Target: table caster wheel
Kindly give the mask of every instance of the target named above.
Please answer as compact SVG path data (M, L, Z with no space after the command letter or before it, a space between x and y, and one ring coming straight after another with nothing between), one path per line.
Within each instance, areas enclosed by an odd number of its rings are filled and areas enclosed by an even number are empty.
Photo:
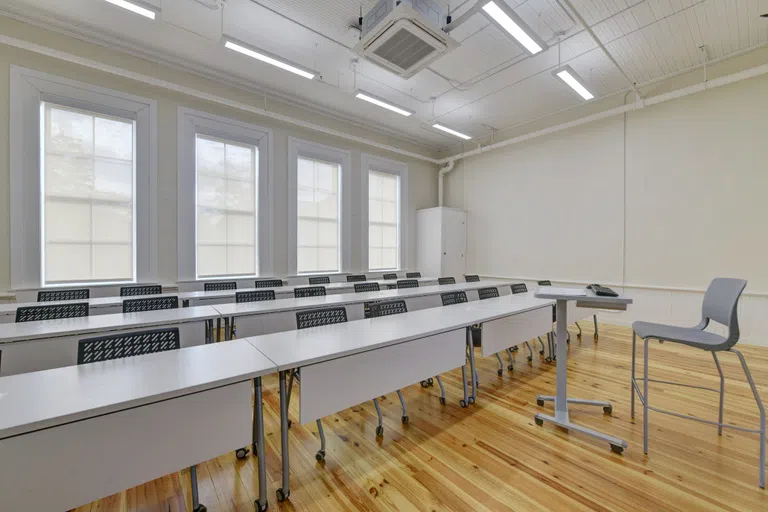
M529 363L532 362L533 358L532 356L528 356L527 359L527 360Z
M598 335L596 332L594 335L594 340L597 341L598 339Z
M620 445L611 444L611 449L614 453L621 454L623 453L624 447Z
M462 408L466 408L467 406L467 402L466 404L465 400L461 399L459 402L459 404Z
M278 502L282 502L284 501L290 497L290 490L286 493L282 488L278 488L276 492L276 494Z
M475 398L473 397L469 397L468 402L470 404L474 404L475 402Z
M514 352L518 352L519 348L520 347L516 346L511 349Z
M237 459L242 460L247 458L249 452L248 448L240 448L236 450L235 454Z
M538 406L544 406L544 400L542 399L537 399L537 401L536 402Z
M406 415L405 415L401 417L401 420L403 424L408 424L409 422L409 417Z
M535 421L536 425L541 426L544 424L543 420L539 418L535 418Z
M544 355L545 351L543 349L539 351L540 356L541 355Z
M443 405L447 404L446 403L446 399L445 398L441 396L440 398L439 396L439 402Z
M324 461L325 457L325 451L323 450L319 450L316 454L316 459L319 463L320 462Z
M604 413L610 415L612 414L612 406L610 405L606 406L604 406L603 409Z
M379 425L376 429L376 436L378 437L383 436L384 431L383 426Z
M258 499L254 501L254 504L255 508L258 512L262 512L267 510L268 508L268 503L264 503L263 507Z
M207 512L207 507L201 504L197 504L199 505L195 508L194 508L193 512Z
M497 371L497 375L500 376L504 375L503 374L503 370L502 369L498 369Z
M548 363L550 363L554 360L549 356L545 358L545 362Z
M578 333L577 336L578 339L581 339L582 338L582 334L580 333Z
M427 382L429 386L433 386L434 381L433 378L429 378L428 377Z
M513 365L511 364L507 366L508 371L513 371Z
M428 387L428 383L427 380L422 380L420 384L424 388Z

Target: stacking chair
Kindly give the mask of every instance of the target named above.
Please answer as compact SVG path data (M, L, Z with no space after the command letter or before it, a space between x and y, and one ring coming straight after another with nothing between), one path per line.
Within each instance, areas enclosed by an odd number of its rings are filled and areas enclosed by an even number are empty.
M369 317L374 318L399 314L403 313L407 313L407 307L404 300L392 300L390 301L384 301L371 304L369 311ZM402 410L401 422L406 425L409 421L406 405L401 390L397 389L397 394L401 404ZM374 399L374 404L376 408L378 418L377 435L383 435L382 414L379 406L378 399Z
M346 308L342 307L336 307L332 308L322 308L304 311L300 311L296 313L297 329L302 329L347 322ZM321 443L320 449L316 454L316 460L319 462L324 460L326 453L326 441L322 424L321 419L317 419L316 422ZM300 369L297 368L292 371L290 377L287 390L287 404L286 409L289 409L291 395L294 379L300 383ZM292 422L289 420L288 424L290 428Z
M455 292L441 293L441 301L443 306L448 306L468 302L468 301L465 291L459 291ZM468 343L467 350L467 360L473 360L474 358L473 347ZM470 396L466 403L463 399L460 402L461 407L465 407L469 404L474 403L474 397ZM462 379L465 386L466 384L466 371L465 366L462 366ZM479 379L476 369L474 377L476 387L479 386Z
M643 406L643 453L648 454L648 420L649 410L718 426L718 435L722 435L722 427L760 434L759 468L759 486L765 489L766 475L766 417L765 410L750 371L743 355L735 348L740 336L737 311L738 301L747 283L745 280L728 278L715 278L706 290L702 306L702 318L699 324L694 327L682 327L639 321L633 322L631 418L634 418L636 392ZM649 341L654 339L660 342L677 343L704 350L711 353L720 377L720 390L696 385L649 379L648 356ZM731 352L737 355L750 387L760 413L760 429L749 429L729 424L723 422L724 388L724 377L718 356L718 352ZM719 392L719 411L718 422L649 406L648 382L676 385ZM644 344L643 388L641 392L635 376L636 337L640 337ZM711 321L729 328L727 336L722 336L705 330Z
M420 272L407 272L406 274L406 278L410 279L414 279L421 278L422 276Z
M449 292L441 294L441 301L443 306L447 306L462 303L469 302L464 291L459 291L455 292Z
M397 283L397 287L398 289L409 288L418 288L419 284L418 280L414 279L407 279L403 280L398 280Z
M499 291L497 287L490 287L478 289L479 300L482 300L499 297ZM496 373L500 376L503 375L504 364L499 353L496 353L495 355L499 364L499 368ZM509 371L513 371L513 358L511 349L507 347L506 351L510 361L507 367ZM476 331L481 336L482 325L473 326L473 331Z
M130 313L147 311L171 309L177 309L179 306L178 296L170 296L166 297L130 299L123 300L122 307L122 313Z
M254 284L254 288L271 288L282 287L283 283L282 279L265 279L261 280L256 280Z
M441 277L439 278L438 279L438 285L443 285L456 284L455 278L453 277Z
M326 296L326 290L324 286L312 286L306 287L294 288L294 298L301 298L321 296Z
M329 276L317 276L313 277L309 277L308 280L310 285L329 284L330 284L330 280Z
M380 291L380 287L379 283L375 282L366 282L362 283L354 283L354 289L355 293L368 292L373 292Z
M383 275L383 279L386 280L396 280L398 277L396 273L386 273L384 274Z
M465 281L468 282L479 282L480 280L479 276L477 275L465 275Z
M216 291L235 290L237 289L237 285L236 281L229 281L227 282L210 282L204 283L204 291Z
M162 285L138 285L136 286L125 286L120 288L120 296L136 296L151 295L162 294Z
M366 275L362 274L360 275L350 275L346 276L347 283L348 282L362 282L367 281Z
M268 289L270 290L259 290L236 292L235 297L235 302L238 303L254 302L258 301L275 300L275 290ZM230 328L230 335L229 339L236 339L236 331L235 320L233 316ZM235 454L240 458L244 458L247 453L247 451L240 456L239 452ZM282 286L282 280L276 280L280 281Z
M89 299L89 288L84 288L82 289L58 290L44 290L38 291L37 298L37 302L65 301L72 300L85 300Z
M89 316L89 303L84 302L80 303L73 303L49 305L18 307L16 311L15 323L23 322L62 319L66 318L85 317Z
M511 290L512 294L516 294L527 293L528 291L527 287L525 283L517 283L511 285ZM529 354L527 360L530 364L533 360L533 352L530 343L526 340L525 344L528 350ZM541 354L543 354L543 342L542 345L542 350ZM540 336L538 339L541 344Z

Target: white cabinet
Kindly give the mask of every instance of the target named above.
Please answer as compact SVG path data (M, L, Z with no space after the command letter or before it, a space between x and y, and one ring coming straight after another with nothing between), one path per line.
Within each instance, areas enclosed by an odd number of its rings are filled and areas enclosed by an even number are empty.
M466 212L456 209L444 207L435 207L417 211L417 245L418 269L424 276L447 277L456 277L458 282L466 270L465 258L466 246Z

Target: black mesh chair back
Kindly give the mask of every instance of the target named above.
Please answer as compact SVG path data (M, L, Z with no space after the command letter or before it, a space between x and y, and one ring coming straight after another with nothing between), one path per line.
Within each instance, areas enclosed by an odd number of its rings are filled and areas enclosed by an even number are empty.
M151 295L162 294L162 285L139 285L137 286L125 286L120 288L120 296L136 296Z
M333 308L325 308L296 312L297 325L297 329L301 329L320 326L347 322L346 308L342 307L337 307Z
M404 280L398 280L397 283L397 287L398 289L407 288L418 288L419 286L419 282L415 279L408 279Z
M367 281L367 277L366 276L361 274L362 275L348 275L346 278L347 282L362 282Z
M22 322L49 320L89 316L89 304L86 302L80 303L60 304L52 305L30 306L17 308L15 322Z
M275 300L276 298L274 290L257 290L255 291L248 291L236 292L235 297L235 302L238 303L253 302L258 301Z
M406 278L412 279L413 278L420 278L422 277L420 272L407 272L406 274Z
M89 289L86 288L82 289L58 290L44 290L38 291L37 302L65 301L70 300L85 300L89 299Z
M330 280L329 276L318 276L314 277L309 277L309 284L311 285L326 284L330 284Z
M204 291L218 291L233 290L237 289L237 283L234 281L229 281L227 282L214 282L204 283Z
M154 330L133 332L89 338L80 340L78 344L77 363L78 365L166 351L180 349L180 337L178 327Z
M482 300L486 299L499 297L499 293L498 288L494 287L490 287L486 288L482 288L478 290L479 299Z
M407 308L405 300L400 300L384 301L369 304L369 317L379 317L405 313L407 313Z
M178 296L170 296L168 297L130 299L123 300L123 313L128 313L148 311L172 309L178 309Z
M396 280L397 278L397 274L395 273L386 273L383 275L383 279L386 280Z
M468 282L479 282L480 280L479 276L477 275L465 275L465 281Z
M511 290L512 294L514 294L527 293L528 291L527 287L525 283L517 283L511 285Z
M456 284L455 278L453 277L442 277L438 278L438 284L441 285L445 285Z
M282 287L284 282L280 279L266 279L264 280L256 280L254 286L256 288L269 288Z
M379 283L375 282L367 282L363 283L357 283L353 286L356 293L363 292L373 292L380 291L380 287Z
M552 286L552 282L549 280L540 280L542 281L538 281L538 285L541 286Z
M326 296L326 290L324 286L314 286L312 287L306 287L294 288L294 297L297 298L315 297L320 296Z
M441 294L442 305L445 306L468 302L465 291L458 291L456 292L450 292Z

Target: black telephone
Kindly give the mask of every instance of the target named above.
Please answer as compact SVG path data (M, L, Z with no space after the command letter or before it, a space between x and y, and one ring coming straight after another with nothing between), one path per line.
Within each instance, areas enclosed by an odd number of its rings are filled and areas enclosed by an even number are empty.
M590 284L587 288L593 291L597 296L618 297L618 293L607 287L602 286L598 284Z

